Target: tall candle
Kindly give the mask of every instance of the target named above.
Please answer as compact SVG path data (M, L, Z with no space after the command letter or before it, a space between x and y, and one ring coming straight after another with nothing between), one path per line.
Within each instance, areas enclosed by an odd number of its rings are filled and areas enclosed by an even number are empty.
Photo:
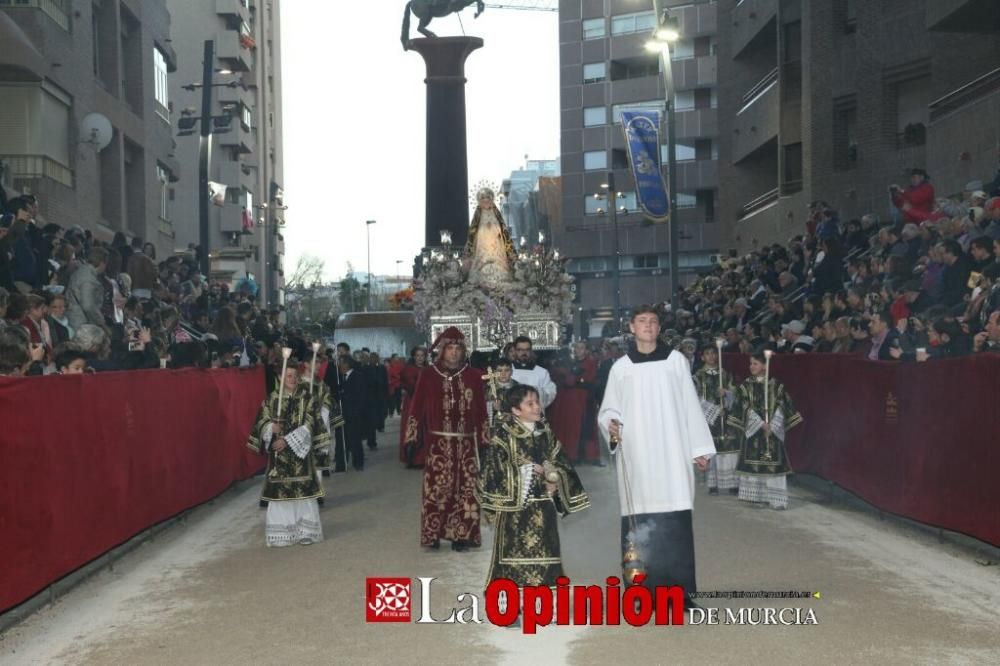
M279 398L277 412L277 418L280 419L282 410L285 377L288 361L292 352L291 348L283 347L282 350L282 371L279 380Z

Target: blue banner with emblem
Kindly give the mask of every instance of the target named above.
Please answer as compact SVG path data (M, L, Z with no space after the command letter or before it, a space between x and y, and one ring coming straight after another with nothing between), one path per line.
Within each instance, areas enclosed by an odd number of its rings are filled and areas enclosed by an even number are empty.
M659 125L660 113L656 111L621 111L621 117L631 168L636 186L637 203L644 214L655 222L664 222L670 219L669 195L660 167L660 146Z

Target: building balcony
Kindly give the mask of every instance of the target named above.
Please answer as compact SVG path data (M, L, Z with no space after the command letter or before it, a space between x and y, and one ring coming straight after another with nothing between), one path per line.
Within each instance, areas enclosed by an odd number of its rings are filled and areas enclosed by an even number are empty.
M718 84L717 69L717 56L711 55L672 61L672 68L675 90L686 90L714 86Z
M215 34L216 58L232 71L249 71L253 62L253 52L243 44L239 30L225 30Z
M242 21L249 22L249 10L242 0L215 0L215 8L216 14L235 20L238 19Z
M944 32L985 33L993 33L1000 32L1000 7L995 0L935 0L926 4L925 12L927 29Z
M13 9L37 9L43 12L64 30L70 31L71 27L70 15L72 10L72 5L71 0L0 0L0 9L6 10Z
M718 160L697 160L677 162L677 185L678 191L686 191L718 188L719 184L718 169Z
M732 56L737 57L767 28L773 28L776 20L778 7L778 0L739 0L731 12L730 19L732 28L731 35Z
M28 181L43 179L47 179L70 188L74 187L74 171L45 155L0 155L0 160L5 166L7 172L17 185L21 185Z
M769 141L777 137L780 117L779 111L778 70L774 69L746 92L743 97L742 106L736 115L734 124L733 151L733 162L738 163Z
M252 129L248 129L243 123L240 112L236 112L232 120L229 131L215 136L219 146L234 148L241 154L248 154L253 153L256 149L256 139Z
M932 125L937 122L953 114L986 97L997 93L1000 89L1000 67L972 81L933 101L929 105L930 120Z
M223 233L239 233L243 231L243 207L238 204L228 203L220 209L220 231Z
M243 173L240 161L226 160L219 165L217 178L220 183L232 188L240 187L244 180L250 180Z
M764 211L774 207L779 202L779 190L776 188L759 196L744 204L740 209L738 213L738 219L742 221L749 219L760 214Z

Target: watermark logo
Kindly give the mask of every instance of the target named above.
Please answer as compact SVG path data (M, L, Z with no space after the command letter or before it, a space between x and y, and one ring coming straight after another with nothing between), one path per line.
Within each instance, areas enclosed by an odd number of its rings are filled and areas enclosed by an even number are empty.
M411 622L411 580L407 578L366 578L366 621L371 622Z

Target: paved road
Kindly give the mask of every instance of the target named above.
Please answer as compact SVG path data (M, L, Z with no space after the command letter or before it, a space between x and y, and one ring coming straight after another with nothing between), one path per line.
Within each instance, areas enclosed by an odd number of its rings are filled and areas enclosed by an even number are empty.
M418 546L420 474L398 466L393 446L376 451L366 471L327 478L328 501L322 513L327 540L315 546L270 550L263 545L263 512L257 508L258 487L230 493L95 578L0 638L0 662L7 664L266 664L275 663L399 664L434 663L520 664L691 663L705 661L723 664L879 663L883 664L1000 663L1000 567L977 565L975 556L838 505L826 505L803 491L794 489L790 511L781 512L751 508L731 499L698 494L696 520L699 585L704 590L816 590L821 599L705 603L723 608L791 606L814 609L818 626L547 627L534 636L488 625L365 624L363 579L367 576L437 577L431 604L436 618L446 617L459 593L482 591L492 533L484 529L484 548L470 553L424 552ZM618 572L616 493L609 468L582 468L594 507L560 523L566 568L574 582L595 582ZM387 445L397 440L395 420L382 438Z

